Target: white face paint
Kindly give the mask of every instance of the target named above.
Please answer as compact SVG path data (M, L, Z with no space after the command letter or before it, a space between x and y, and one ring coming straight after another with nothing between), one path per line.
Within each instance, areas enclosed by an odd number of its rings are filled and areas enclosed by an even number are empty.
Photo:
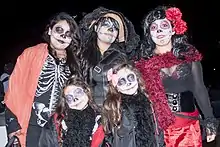
M60 21L56 24L54 25L52 29L50 27L48 34L50 37L50 45L53 49L62 50L66 49L70 44L72 40L72 33L70 32L70 28L68 23L64 20L63 20L61 21Z
M175 32L172 31L172 27L170 21L165 18L164 19L160 19L153 22L150 27L150 32L152 39L155 43L156 45L160 46L164 46L170 43L171 43L171 38L173 34L174 36Z
M96 26L95 30L96 30L98 38L101 42L109 44L113 43L116 39L118 35L119 25L117 21L112 18L108 17L107 18L103 18L99 21L98 26Z
M69 108L78 110L82 110L86 108L88 105L88 103L89 99L87 95L81 87L79 87L71 85L72 86L67 86L64 90L65 100L66 98L66 103L68 104Z
M138 83L137 78L135 73L130 70L126 68L123 68L117 72L118 82L117 81L117 86L116 86L119 92L121 92L123 94L129 95L133 95L137 93L138 87L139 86Z

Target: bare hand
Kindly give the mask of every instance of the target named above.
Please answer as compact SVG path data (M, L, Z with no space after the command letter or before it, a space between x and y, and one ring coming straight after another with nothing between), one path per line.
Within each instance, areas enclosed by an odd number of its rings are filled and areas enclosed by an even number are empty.
M216 134L215 133L211 133L210 129L207 128L206 130L207 134L207 142L211 142L215 140Z
M14 136L14 135L19 136L21 134L21 130L18 130L18 131L10 133L8 136L10 138Z

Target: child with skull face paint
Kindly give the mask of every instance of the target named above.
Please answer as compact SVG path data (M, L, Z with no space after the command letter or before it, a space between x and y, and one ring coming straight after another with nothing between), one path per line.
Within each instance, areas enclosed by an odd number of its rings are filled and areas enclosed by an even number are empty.
M96 9L92 12L84 16L80 23L80 26L82 30L83 42L83 57L81 63L82 70L86 80L91 86L93 90L93 95L95 100L98 105L102 106L104 100L107 92L107 78L106 76L107 72L117 60L127 60L136 48L138 45L139 40L139 36L136 34L132 23L120 13L115 11L106 9L106 8L101 7Z
M144 37L142 47L142 59L135 64L142 74L146 84L146 89L153 104L162 135L167 146L172 147L202 147L202 143L199 119L204 128L207 133L207 141L209 142L215 139L218 123L218 121L214 118L211 105L209 99L208 93L203 81L201 61L202 56L193 46L188 43L185 33L187 29L186 22L182 18L182 13L178 8L172 7L159 6L147 14L144 20ZM198 109L197 111L195 100L204 116L204 120L200 120Z
M47 122L51 115L55 110L59 97L62 86L71 74L81 74L78 64L79 54L81 47L81 42L80 31L77 24L73 18L73 17L66 13L62 12L55 15L50 19L43 36L45 43L41 43L32 47L27 48L18 58L17 62L9 80L9 88L6 94L5 99L6 106L7 106L5 114L6 117L7 131L9 138L15 135L19 137L22 147L37 147L42 128Z
M101 119L100 111L92 98L91 91L88 85L80 78L73 76L67 81L63 89L62 95L60 99L56 109L56 113L52 116L48 123L45 125L41 134L39 143L39 147L57 147L61 146L64 147L68 147L72 146L77 147L81 146L86 147L99 147L97 146L91 145L92 139L96 141L97 138L93 137L92 138L93 134L96 134L96 130L101 130L97 127L99 127L100 117ZM98 140L102 140L102 136L99 136Z
M156 131L157 129L151 104L145 92L145 88L141 77L139 72L132 65L125 63L119 64L108 70L109 90L107 94L107 99L104 101L102 113L102 122L104 130L106 135L106 139L112 147L157 147Z

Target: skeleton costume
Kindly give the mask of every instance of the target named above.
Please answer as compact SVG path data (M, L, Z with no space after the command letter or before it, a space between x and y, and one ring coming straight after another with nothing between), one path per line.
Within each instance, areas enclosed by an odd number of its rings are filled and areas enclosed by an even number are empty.
M151 103L144 93L141 88L140 83L139 77L137 77L135 72L130 68L123 67L125 68L115 69L110 73L108 73L108 78L114 88L117 89L117 92L111 92L114 90L109 90L108 94L103 107L104 108L103 115L104 122L109 122L104 124L106 129L106 138L112 147L157 147L157 141L155 135L157 128L154 117L153 110L151 106ZM111 120L115 120L117 118L113 117L117 114L112 109L111 105L115 105L114 108L115 110L115 107L120 110L121 116L120 121L112 123ZM120 108L117 107L117 100L120 104ZM110 113L114 113L109 118Z
M118 12L101 7L99 7L92 12L84 16L80 23L80 28L82 29L83 39L83 43L84 52L82 64L83 72L86 72L85 77L90 85L92 86L94 94L94 98L97 104L101 106L103 103L107 90L107 86L106 72L113 66L115 61L120 60L126 60L131 57L139 42L139 36L136 34L132 23L120 13ZM97 39L104 41L108 40L111 45L102 55L97 46ZM115 31L117 31L119 35L115 36ZM107 28L107 31L103 30ZM110 42L110 37L112 39Z
M67 78L70 74L69 68L65 66L65 63L59 62L58 63L51 54L48 54L42 67L39 77L37 87L34 98L29 122L29 126L27 132L27 141L33 142L34 143L37 137L38 138L41 131L41 127L43 127L47 122L50 116L54 111L57 103L60 92L61 89L64 83L67 79ZM10 132L15 129L20 128L16 122L17 120L16 118L10 117L10 115L12 116L12 114L8 108L6 114L9 114L10 119L8 123L13 124L14 122L14 125L10 125L8 129L9 133Z
M203 82L202 69L200 62L202 58L201 54L191 45L187 43L186 36L184 33L187 29L186 23L182 19L182 14L178 8L157 7L157 8L150 12L144 20L145 38L142 45L142 59L137 62L136 66L142 74L146 85L146 89L153 104L158 122L162 133L164 132L163 136L167 147L202 147L201 132L199 122L203 124L204 127L209 129L211 134L216 132L218 123L214 117L210 103L208 94ZM154 51L157 45L165 46L171 41L172 45L172 50L163 54L156 54ZM204 116L204 120L199 121L199 113L196 107L196 103L197 103Z
M56 103L57 105L58 98L60 94L60 91L64 83L67 79L67 78L70 74L69 68L65 66L65 61L63 62L56 62L56 59L55 59L49 54L42 68L38 83L37 89L35 95L35 99L32 107L33 109L32 113L36 113L31 116L36 117L30 120L32 124L38 125L42 127L47 123L48 118L55 109ZM46 97L50 98L49 99L48 101Z
M27 140L34 140L31 142L35 142L35 139L32 138L39 138L38 136L40 134L41 130L40 128L44 126L46 124L52 113L54 113L58 99L60 95L60 92L62 88L64 83L67 79L70 74L70 72L69 67L66 66L65 61L56 61L56 59L50 54L48 54L48 56L45 61L40 74L36 91L34 101L32 106L32 110L27 134L33 134L32 132L36 132L35 133L37 136L27 136ZM38 131L40 132L36 133Z
M65 13L60 13L52 18L55 24L46 29L46 34L49 39L45 39L46 43L42 43L24 50L24 52L19 57L17 61L16 65L9 82L9 89L6 95L6 106L7 104L6 116L7 132L9 134L16 131L21 129L21 135L18 136L23 147L25 146L30 147L38 147L38 142L42 127L45 125L54 111L59 97L61 88L70 75L72 71L76 71L72 74L77 74L77 64L75 64L75 68L70 69L70 61L69 57L73 56L67 52L74 49L71 45L73 41L72 36L72 27L77 25L76 24L72 17ZM55 49L66 50L67 57L59 59L56 55ZM73 59L77 60L76 55Z

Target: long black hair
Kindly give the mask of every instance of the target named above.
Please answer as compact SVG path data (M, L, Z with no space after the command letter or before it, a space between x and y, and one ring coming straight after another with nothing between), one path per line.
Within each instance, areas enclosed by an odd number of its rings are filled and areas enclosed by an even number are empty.
M166 10L170 8L170 6L158 6L147 14L144 18L142 24L143 22L143 27L144 33L141 45L141 56L144 58L148 58L152 56L153 56L154 49L156 48L156 44L153 41L151 37L150 31L150 27L153 22L159 19L163 19L166 18ZM182 34L174 34L171 39L172 39L172 43L173 49L171 50L176 51L172 53L174 53L180 51L186 52L193 46L188 43L188 38L186 34L186 33ZM178 54L173 54L176 55L178 58L179 54ZM173 24L171 22L171 24L173 28Z
M72 36L72 41L70 45L66 48L67 56L67 60L66 62L69 67L72 74L80 74L81 76L81 72L79 66L79 61L81 50L81 35L80 30L76 22L73 17L68 14L64 12L62 12L53 16L50 20L48 24L45 29L43 36L44 41L49 44L50 42L50 37L48 34L49 28L52 29L54 25L61 21L65 20L69 25L70 29L70 31L73 35ZM54 50L49 47L49 52L56 54Z
M83 43L82 48L83 46L83 56L81 64L83 75L88 78L88 72L89 68L94 66L95 65L100 61L101 57L101 56L98 49L97 48L97 43L96 45L97 39L97 34L95 31L94 26L97 25L98 21L104 17L108 15L112 14L119 18L122 23L120 24L119 35L121 31L121 36L124 35L124 41L120 41L116 39L116 40L110 47L110 49L113 49L117 50L123 54L127 54L126 55L130 60L133 56L134 52L136 52L137 47L139 44L140 38L138 34L135 31L133 24L125 17L119 12L115 12L117 11L107 9L103 7L100 7L87 14L83 18L80 22L79 25L82 32ZM109 50L105 51L108 52L112 52ZM117 21L119 20L114 19Z

